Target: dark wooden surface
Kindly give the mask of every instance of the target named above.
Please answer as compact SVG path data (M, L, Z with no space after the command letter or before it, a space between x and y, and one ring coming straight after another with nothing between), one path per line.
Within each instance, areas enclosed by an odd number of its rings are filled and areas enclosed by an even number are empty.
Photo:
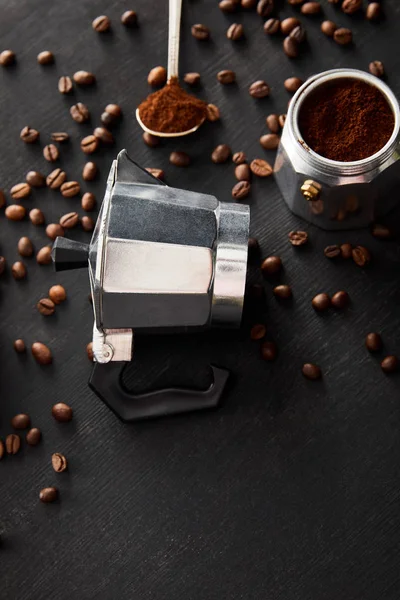
M21 600L67 599L204 600L238 599L283 600L397 600L399 596L399 458L400 378L382 374L378 359L364 349L364 335L373 329L382 333L386 352L400 354L399 275L400 249L397 241L377 242L367 232L325 233L290 215L273 180L255 180L251 197L252 233L260 239L263 255L278 253L286 266L279 280L293 285L294 302L287 306L276 302L267 281L264 317L280 351L276 362L268 365L260 360L257 343L249 341L248 330L185 337L141 338L126 381L136 390L172 383L207 386L209 361L230 368L234 377L219 411L125 426L86 388L90 367L85 351L93 323L85 271L57 274L27 258L28 279L17 283L7 274L0 279L1 357L0 435L10 433L9 417L24 410L43 431L43 442L0 463L0 597ZM17 67L0 70L0 184L6 191L32 168L49 173L39 145L25 146L17 136L26 123L40 130L42 146L52 131L68 130L72 141L61 149L61 163L71 179L79 178L84 159L78 140L96 124L106 102L120 102L124 112L115 148L97 154L101 178L83 187L101 197L110 163L117 150L124 147L142 165L165 168L170 185L214 194L227 201L234 181L232 165L213 165L208 157L216 143L227 143L251 157L272 156L261 149L257 140L265 130L265 115L272 111L284 112L288 97L282 86L284 78L342 66L366 68L371 60L383 60L394 92L400 94L398 21L400 10L397 0L384 2L386 19L378 25L340 14L324 1L325 14L354 29L355 46L344 50L319 33L320 18L305 18L311 44L298 61L291 61L282 54L279 40L266 38L256 12L226 16L219 11L216 0L184 1L181 71L200 71L203 85L198 94L221 107L222 122L206 126L194 136L153 150L144 146L134 116L135 107L148 92L146 76L151 67L166 62L167 1L138 0L131 6L116 0L112 5L97 0L3 1L0 24L1 46L17 52ZM363 271L350 262L339 265L327 261L321 253L326 244L347 241L368 245L374 256L372 267ZM29 234L37 249L48 242L43 231L27 222L11 223L1 216L0 250L10 264L17 259L16 243L20 235ZM42 208L49 223L80 204L77 199L65 200L52 190L37 190L24 204ZM346 289L352 297L351 307L344 312L317 316L309 303L316 292ZM54 352L54 365L44 368L14 353L11 342L18 337L46 342ZM57 77L82 69L94 71L98 85L65 98L57 92ZM34 305L56 281L65 285L69 300L50 318L41 317ZM89 104L93 124L81 126L71 121L68 109L75 99ZM74 422L61 426L51 419L51 405L64 400L74 408ZM260 77L269 81L271 98L255 102L247 93L248 84ZM167 165L171 149L189 150L194 162L186 171ZM309 230L310 247L297 250L288 245L287 232L298 227ZM324 373L323 382L304 381L299 369L304 361L317 361ZM91 19L105 12L113 21L113 33L101 36L91 30ZM50 484L60 488L60 503L46 506L38 502L39 489ZM119 15L129 7L139 11L140 29L129 31L120 26ZM58 475L51 470L50 457L53 451L65 452L70 464L69 473ZM244 23L247 40L234 44L225 38L226 27L235 20ZM211 42L199 43L190 36L190 25L199 21L211 26ZM222 68L236 69L239 85L221 87L214 74ZM46 48L57 55L54 67L39 67L35 55ZM73 239L88 239L88 234L72 231ZM287 6L281 16L296 14ZM256 281L259 274L253 269L249 279Z

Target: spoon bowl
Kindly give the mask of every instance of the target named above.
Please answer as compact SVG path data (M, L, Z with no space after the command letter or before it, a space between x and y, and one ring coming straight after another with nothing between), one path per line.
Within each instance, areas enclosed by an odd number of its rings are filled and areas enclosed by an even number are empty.
M140 117L140 113L138 107L136 110L136 118L141 128L146 132L154 136L158 137L169 138L180 137L188 135L193 133L205 122L205 118L202 119L199 124L189 130L181 132L170 132L166 133L162 132L154 131L148 128L142 121Z

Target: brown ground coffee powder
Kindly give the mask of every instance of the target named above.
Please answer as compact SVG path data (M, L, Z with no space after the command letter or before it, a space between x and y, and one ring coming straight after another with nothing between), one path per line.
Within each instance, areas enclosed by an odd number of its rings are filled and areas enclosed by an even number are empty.
M329 159L345 162L356 161L369 157L379 151L386 143L392 134L394 126L394 115L384 95L376 87L356 79L344 78L320 86L307 97L300 110L299 123L300 132L307 145L318 154Z
M140 117L143 123L151 130L164 133L184 132L200 124L204 118L206 113L206 103L199 99L185 92L180 86L176 79L172 79L164 88L148 96L139 106Z

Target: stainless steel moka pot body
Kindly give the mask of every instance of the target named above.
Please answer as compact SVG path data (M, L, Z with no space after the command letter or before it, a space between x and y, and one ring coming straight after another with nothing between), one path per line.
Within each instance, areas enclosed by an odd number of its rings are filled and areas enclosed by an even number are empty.
M239 326L242 313L246 275L250 213L248 207L242 204L221 203L213 196L168 187L133 162L124 149L112 164L102 205L90 245L83 244L58 237L53 248L53 259L57 270L88 266L94 313L93 346L95 364L89 384L98 395L124 420L129 421L210 407L218 403L228 375L227 371L212 366L213 382L208 390L200 391L178 389L162 390L134 396L122 387L121 368L133 357L134 331L155 332L181 332L204 329L213 326Z
M274 169L277 182L286 203L293 213L322 228L329 230L334 230L366 227L372 222L392 209L399 203L400 167L400 145L399 141L400 119L399 104L389 87L379 79L362 71L351 69L336 69L315 75L306 81L291 100L282 134ZM394 114L394 130L386 145L377 153L363 160L351 162L338 162L323 157L314 152L303 140L298 124L302 103L318 86L344 78L351 78L363 81L378 88L385 97Z

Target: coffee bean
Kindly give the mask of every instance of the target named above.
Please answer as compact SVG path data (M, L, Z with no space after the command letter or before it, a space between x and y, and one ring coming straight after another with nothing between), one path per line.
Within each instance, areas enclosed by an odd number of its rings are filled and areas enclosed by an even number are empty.
M365 247L361 246L358 246L352 249L352 257L354 261L358 266L363 267L367 265L370 262L371 258L370 252Z
M242 39L244 35L244 30L242 25L240 24L234 23L232 24L231 24L227 31L226 35L229 40L236 41Z
M60 190L62 195L67 198L77 196L80 192L80 184L76 181L65 181L61 186Z
M28 414L21 413L16 415L11 419L11 425L14 429L21 430L29 428L31 423L31 420Z
M53 64L54 62L54 56L52 52L50 51L43 51L38 54L37 59L38 63L42 65L46 65Z
M9 66L14 64L16 59L16 57L15 53L11 50L5 50L0 53L0 65L5 66Z
M27 183L18 183L11 188L10 193L11 197L14 199L21 199L25 198L29 196L31 192L31 188L29 184Z
M108 104L105 109L101 116L101 122L107 127L112 127L120 118L122 113L121 109L118 105L114 104Z
M39 497L40 501L44 503L50 503L56 501L58 497L58 492L57 488L53 487L46 487L48 488L43 488L40 492Z
M245 9L249 9L254 8L257 4L257 0L241 0L241 7Z
M47 365L52 363L52 354L50 350L44 343L39 342L35 342L32 344L31 351L33 356L38 363L42 365Z
M348 243L345 243L340 246L341 257L344 259L347 259L352 258L352 245Z
M239 165L245 163L247 159L246 160L246 156L244 152L240 151L233 154L232 159L233 163L237 165Z
M191 161L190 156L184 152L176 151L170 153L169 162L173 165L179 167L186 167L190 165Z
M287 299L292 297L292 290L290 286L288 285L279 285L275 287L274 286L273 292L275 296L281 299Z
M288 0L289 5L294 5L294 6L302 4L305 1L303 0Z
M51 263L52 262L51 255L51 247L47 246L45 246L39 250L36 256L37 263L41 265L47 265Z
M46 235L52 240L54 240L58 237L63 237L64 235L64 230L61 225L54 223L50 223L52 224L48 224L45 231L46 231Z
M93 133L96 138L101 142L108 145L114 144L114 138L112 134L109 130L104 127L96 127Z
M147 171L154 177L163 181L165 178L165 174L163 170L162 169L154 168L148 168L147 166L146 171Z
M201 78L199 73L195 72L190 72L185 74L183 80L184 78L185 83L189 84L194 86L199 84Z
M37 304L37 309L39 313L45 316L49 316L55 313L55 305L53 301L51 299L47 298L41 298Z
M76 84L85 86L94 84L96 80L95 75L89 72L82 70L81 70L74 73L73 78Z
M353 14L362 8L362 0L343 0L342 7L341 7L343 12L347 14Z
M375 60L377 61L372 61L369 65L369 70L371 74L377 77L382 77L386 74L385 73L383 62Z
M59 223L64 229L69 229L74 228L77 224L79 220L79 216L77 212L71 212L66 214L65 214L60 218Z
M272 175L273 171L273 169L271 165L266 161L262 159L254 159L250 164L250 168L253 174L259 177L267 177Z
M160 142L160 138L149 133L145 131L142 136L144 143L150 147L155 147L159 146Z
M24 236L19 239L17 249L18 247L18 252L21 256L25 257L29 257L33 255L33 245L31 241L28 237Z
M17 353L23 353L26 351L26 347L25 342L21 339L16 339L13 344L14 348Z
M17 205L13 204L8 206L5 210L5 214L8 219L14 221L19 221L23 219L25 217L26 211L25 207L21 205Z
M90 118L90 114L88 109L86 105L80 102L78 102L78 103L71 106L70 110L70 114L74 121L78 123L82 123L87 122Z
M72 408L68 405L64 403L56 403L52 408L52 415L56 421L61 422L68 422L72 420L73 414Z
M92 25L93 29L97 32L105 32L109 31L111 24L111 22L108 16L102 15L97 17L93 20Z
M310 380L316 380L320 379L322 375L321 370L317 365L310 363L305 363L302 368L302 372L304 376L305 377Z
M93 343L91 342L89 342L86 347L86 350L88 358L92 363L94 359L93 347Z
M228 70L223 70L217 73L217 80L222 84L230 84L235 82L236 80L236 74L234 71Z
M287 35L296 27L301 24L298 18L294 17L290 17L285 19L281 22L280 28L282 33L282 34Z
M35 129L28 126L26 126L21 130L20 135L20 139L26 143L32 143L36 142L39 138L39 132Z
M154 87L158 87L164 85L167 80L167 72L165 68L161 66L157 66L152 68L149 73L147 78L148 84Z
M94 230L95 223L93 219L91 217L84 215L81 219L81 225L83 230L87 232L90 232Z
M269 18L264 24L264 32L269 35L274 35L280 31L281 24L279 19L275 18Z
M105 111L106 112L110 114L117 119L121 118L122 114L122 110L120 106L119 105L114 103L111 103L107 105L106 104Z
M213 162L217 164L224 163L230 158L231 154L231 150L229 146L225 144L221 144L216 147L213 151L211 155L211 158Z
M87 211L91 211L95 208L96 204L96 199L93 193L87 192L82 196L81 202L81 206L83 210Z
M282 259L278 256L270 256L263 260L261 265L261 269L264 275L274 275L281 271L282 267Z
M280 139L278 135L271 133L264 135L260 137L260 143L263 148L267 150L274 150L278 147Z
M283 114L279 115L278 119L280 127L283 128L285 124L287 115L286 114Z
M341 256L341 250L340 246L336 245L329 245L331 246L327 246L324 250L324 254L327 258L332 259L336 258L340 256Z
M372 235L378 239L385 240L392 239L394 235L392 230L388 227L384 225L380 224L374 224L372 227L371 231Z
M302 25L298 25L290 32L289 37L290 38L299 44L303 43L306 40L307 36L306 31L303 27Z
M7 454L12 455L13 455L17 454L20 449L21 445L21 440L18 434L9 434L6 438L5 443Z
M308 15L312 15L319 14L321 11L321 6L319 2L311 1L313 2L308 2L304 3L301 7L301 12L304 14Z
M0 438L0 461L5 455L6 451L4 443Z
M68 466L67 460L65 456L63 454L59 453L53 453L52 456L51 460L52 462L52 466L55 472L60 473L66 471Z
M333 37L335 30L336 32L337 26L334 22L329 20L326 20L322 22L321 26L321 30L325 35L329 37Z
M352 32L350 29L346 28L338 28L334 33L334 41L340 45L348 45L352 43Z
M58 83L58 88L59 92L63 94L67 94L71 92L73 86L71 78L68 76L61 76Z
M49 298L57 305L61 303L66 300L67 295L66 294L65 288L61 285L59 284L55 284L57 285L52 286L49 291Z
M381 336L377 333L370 333L366 336L365 343L366 347L370 352L374 352L379 351L382 347L382 341Z
M289 36L284 39L283 46L284 51L286 55L290 58L296 58L299 54L299 45L297 41L292 37L289 37Z
M381 13L381 5L377 2L371 2L367 7L366 14L366 18L369 20L374 20L378 19Z
M6 260L4 256L0 256L0 276L3 275L4 272L6 267Z
M93 161L89 161L84 165L82 173L82 178L86 181L90 181L94 180L97 174L97 166Z
M260 247L257 239L251 236L248 240L248 257L253 256L259 256Z
M238 4L239 3L234 0L222 0L219 2L219 6L220 10L226 13L231 13L237 10Z
M399 360L396 356L392 355L389 355L382 360L381 365L382 370L387 374L393 373L394 372L398 370L399 366ZM7 445L7 441L6 439L6 443Z
M290 243L294 246L301 246L307 243L308 239L308 233L304 231L291 231L288 235Z
M202 24L196 24L191 27L191 32L193 37L194 37L198 40L205 40L209 39L210 35L210 31L209 31L208 27Z
M340 4L341 1L342 3L342 0L328 0L328 2L334 5Z
M268 361L272 361L276 359L277 355L277 347L275 343L270 341L266 341L262 343L261 348L261 355L264 360Z
M46 160L50 162L55 162L59 157L59 152L57 147L53 144L47 144L43 149L43 155Z
M265 325L261 324L255 324L251 329L250 334L250 338L253 340L259 340L265 337L266 333L266 329Z
M350 299L348 293L344 291L338 291L332 296L331 301L333 307L338 309L342 309L346 307L349 303Z
M258 80L251 84L249 88L249 94L254 98L260 99L269 96L270 90L269 86L266 82L262 80Z
M241 200L248 196L250 192L251 188L250 182L246 181L240 181L232 187L232 197L237 200Z
M58 168L54 170L47 176L46 181L47 186L51 188L52 189L59 189L66 179L66 173L62 169Z
M251 177L251 171L249 166L245 163L239 165L237 165L234 172L235 176L238 181L250 181Z
M274 0L259 0L257 4L257 12L260 16L265 18L270 16L274 10Z
M15 280L21 280L25 278L27 274L26 268L24 264L20 261L17 261L13 263L12 268L12 274Z
M26 176L26 183L33 187L42 187L45 185L46 181L45 177L40 172L36 171L29 171Z
M313 308L318 311L325 311L330 308L331 304L331 300L329 296L325 293L320 293L313 298L312 303Z
M284 86L286 90L290 93L295 93L301 86L304 83L303 80L297 77L293 77L286 79L284 82Z
M90 154L95 152L99 146L99 142L98 138L93 135L89 135L87 136L81 140L81 147L82 151L86 154Z
M279 118L277 114L271 114L266 117L266 123L271 133L277 134L280 130Z
M207 105L206 110L206 117L208 121L213 122L218 121L220 118L220 113L219 108L215 105L211 103Z
M31 428L26 435L26 442L31 446L37 446L41 439L41 433L40 429L36 428Z
M1 188L0 190L0 208L3 208L5 206L6 202L6 198L3 190Z
M121 19L121 23L127 27L133 27L137 25L137 21L138 21L136 12L132 10L127 10L122 14Z
M104 125L107 127L112 127L115 123L117 119L111 114L105 111L104 111L101 116L100 119L103 125Z

